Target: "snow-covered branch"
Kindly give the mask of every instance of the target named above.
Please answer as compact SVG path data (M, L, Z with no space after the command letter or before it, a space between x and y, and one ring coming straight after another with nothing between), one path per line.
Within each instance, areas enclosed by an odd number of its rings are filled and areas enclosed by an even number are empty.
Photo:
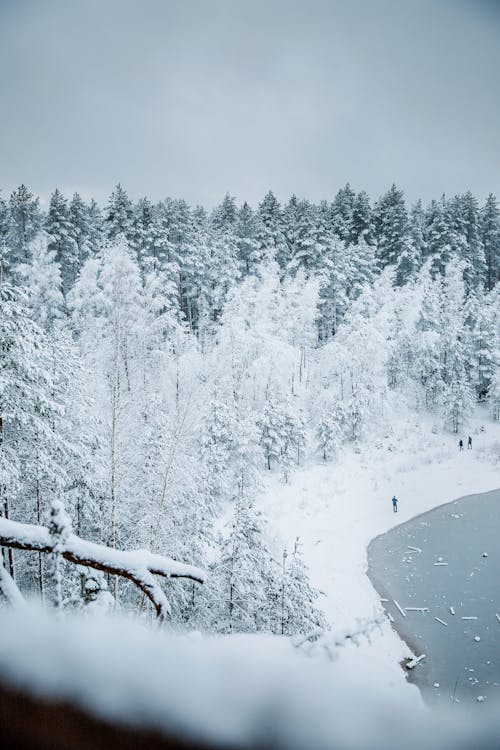
M61 554L66 560L75 564L90 567L112 575L118 575L134 582L152 602L159 617L164 618L170 613L170 607L166 597L153 575L157 575L167 578L187 578L202 584L206 577L204 571L196 567L178 562L166 557L143 550L122 551L84 540L73 534L69 534ZM18 549L52 553L54 545L47 527L21 523L0 518L0 546Z

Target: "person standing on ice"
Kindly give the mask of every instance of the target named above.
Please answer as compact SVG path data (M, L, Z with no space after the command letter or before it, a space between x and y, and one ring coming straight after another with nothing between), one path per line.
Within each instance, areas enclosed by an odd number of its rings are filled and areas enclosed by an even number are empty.
M459 448L461 452L463 449L463 441L461 438L459 441Z
M470 435L468 438L468 449L472 449L472 438Z
M392 501L393 508L393 512L396 513L397 511L397 507L398 501L396 497L397 496L393 496Z

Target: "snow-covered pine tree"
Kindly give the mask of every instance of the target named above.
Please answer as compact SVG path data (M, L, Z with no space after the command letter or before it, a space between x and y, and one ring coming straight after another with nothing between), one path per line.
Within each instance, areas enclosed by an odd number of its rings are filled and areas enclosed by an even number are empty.
M348 284L348 293L350 299L356 299L362 291L365 285L371 285L373 282L377 273L375 250L374 246L368 243L364 235L360 234L356 242L350 245L346 250L346 255L348 259L348 279L345 280Z
M212 503L215 509L220 508L221 502L230 498L235 489L231 482L231 461L233 450L233 438L235 426L234 404L228 403L227 395L223 396L217 389L210 396L209 407L203 421L201 443L201 458L207 472L207 489L212 499Z
M499 421L500 419L500 350L497 350L495 358L496 364L495 370L491 380L487 398L490 412L494 420Z
M0 284L4 282L8 269L9 258L8 256L7 241L9 229L9 214L6 201L0 196Z
M75 192L70 202L69 207L70 235L76 245L76 257L78 272L87 258L91 248L91 244L90 240L91 234L91 221L89 208L78 192Z
M373 246L375 242L374 235L374 225L373 212L370 205L369 197L365 191L361 191L356 196L352 208L351 226L349 240L349 244L358 244L362 238L369 245Z
M155 257L158 243L157 232L157 225L154 214L153 206L147 198L141 198L133 209L133 214L128 232L129 234L129 246L136 254L139 265L143 274L152 267L151 260Z
M399 189L393 184L389 190L380 198L375 207L375 232L377 243L377 250L379 262L382 268L390 264L397 264L402 254L406 249L408 245L410 226L403 191Z
M474 405L474 395L468 380L465 365L465 359L463 349L461 342L457 340L452 355L452 359L449 365L449 379L444 388L442 398L442 410L445 426L457 434L462 427L467 423L468 419L472 413Z
M461 245L460 238L454 230L450 208L444 196L438 201L432 201L427 211L427 224L425 236L428 256L432 258L432 271L434 275L439 274L444 274L446 268L451 259L463 255Z
M499 347L498 335L496 329L493 311L485 299L478 307L472 335L472 363L472 379L477 399L481 401L485 400L489 391L496 367L496 361L495 354Z
M115 189L109 199L106 209L104 224L107 238L112 241L116 240L120 234L127 240L130 239L132 231L132 223L133 211L132 204L124 188L118 183Z
M302 556L300 540L296 538L292 553L283 550L282 567L282 573L277 603L277 609L278 619L273 624L273 631L279 634L291 636L301 634L307 634L326 627L325 614L315 605L320 593L311 586L307 567Z
M305 427L304 420L301 415L297 415L289 402L276 400L272 396L268 396L262 416L258 422L261 435L261 444L267 464L267 468L271 469L272 460L280 467L286 482L292 469L300 460L301 451L305 445Z
M318 333L320 341L325 342L335 335L341 324L349 305L348 290L352 284L353 270L349 262L349 258L344 243L332 235L325 254L324 268L319 274L320 285L319 298Z
M265 521L246 495L238 500L230 526L230 533L222 543L220 558L212 570L212 582L207 585L207 598L210 597L207 605L211 628L218 632L230 633L239 632L269 632L273 630L272 611L275 604L275 593L279 587L279 567L270 552L266 536Z
M480 234L485 256L486 268L486 288L490 292L500 279L500 211L496 197L492 194L488 194L485 204L480 213Z
M234 232L238 217L238 210L236 204L236 199L227 192L220 206L216 207L212 213L211 219L211 223L214 229L230 232Z
M281 444L282 414L278 404L270 394L266 401L264 410L262 415L258 422L258 426L261 433L261 444L267 465L269 471L273 462L277 462L281 454Z
M12 267L21 262L26 262L29 258L29 245L41 227L42 219L39 206L39 199L32 194L25 185L21 186L11 194L9 202L9 227L7 237L7 246L9 250L8 264Z
M481 291L485 285L487 274L487 267L484 249L481 237L480 214L477 200L469 191L460 197L459 203L460 211L460 216L463 222L464 242L467 263L464 276L466 284L468 290L472 290Z
M334 401L329 407L322 412L318 423L316 435L319 449L323 459L326 462L337 456L344 438L345 431L346 415L343 405L338 401Z
M352 238L355 231L353 228L353 216L356 199L356 194L348 182L344 187L339 189L331 206L330 214L331 218L331 227L334 233L344 244L348 244Z
M258 255L267 261L276 261L280 267L284 269L290 258L290 249L285 236L285 230L282 211L279 202L270 190L259 205L257 214L258 220L256 240L259 246Z
M61 291L66 295L76 279L79 269L78 247L73 237L73 228L66 199L57 188L52 195L50 201L48 215L44 226L48 236L48 251L55 253L55 261L59 264L60 268L62 287Z
M242 275L247 275L256 271L259 265L262 260L262 256L259 250L259 244L257 237L259 230L259 220L252 210L248 203L244 202L238 212L235 230L240 268ZM264 230L260 226L260 234Z

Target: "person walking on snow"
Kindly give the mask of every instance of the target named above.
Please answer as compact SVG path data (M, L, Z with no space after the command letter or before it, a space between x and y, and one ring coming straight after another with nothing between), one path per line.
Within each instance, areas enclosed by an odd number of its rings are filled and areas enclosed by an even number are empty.
M397 496L393 496L392 501L393 508L393 512L396 513L397 511L397 505L398 501L396 497Z
M459 441L459 448L461 452L463 449L463 441L461 438Z
M472 449L472 438L470 435L468 438L468 449Z

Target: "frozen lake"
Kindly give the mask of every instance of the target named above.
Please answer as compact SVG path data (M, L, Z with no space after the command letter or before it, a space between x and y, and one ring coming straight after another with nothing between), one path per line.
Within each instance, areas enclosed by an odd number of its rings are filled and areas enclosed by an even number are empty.
M434 704L456 700L465 703L486 704L500 703L500 489L492 492L462 498L424 514L373 540L368 549L369 575L380 596L388 600L384 605L386 611L394 620L394 627L417 655L426 654L426 658L409 673L409 679L419 687L428 702ZM406 608L427 608L426 612ZM394 599L404 612L403 617Z

